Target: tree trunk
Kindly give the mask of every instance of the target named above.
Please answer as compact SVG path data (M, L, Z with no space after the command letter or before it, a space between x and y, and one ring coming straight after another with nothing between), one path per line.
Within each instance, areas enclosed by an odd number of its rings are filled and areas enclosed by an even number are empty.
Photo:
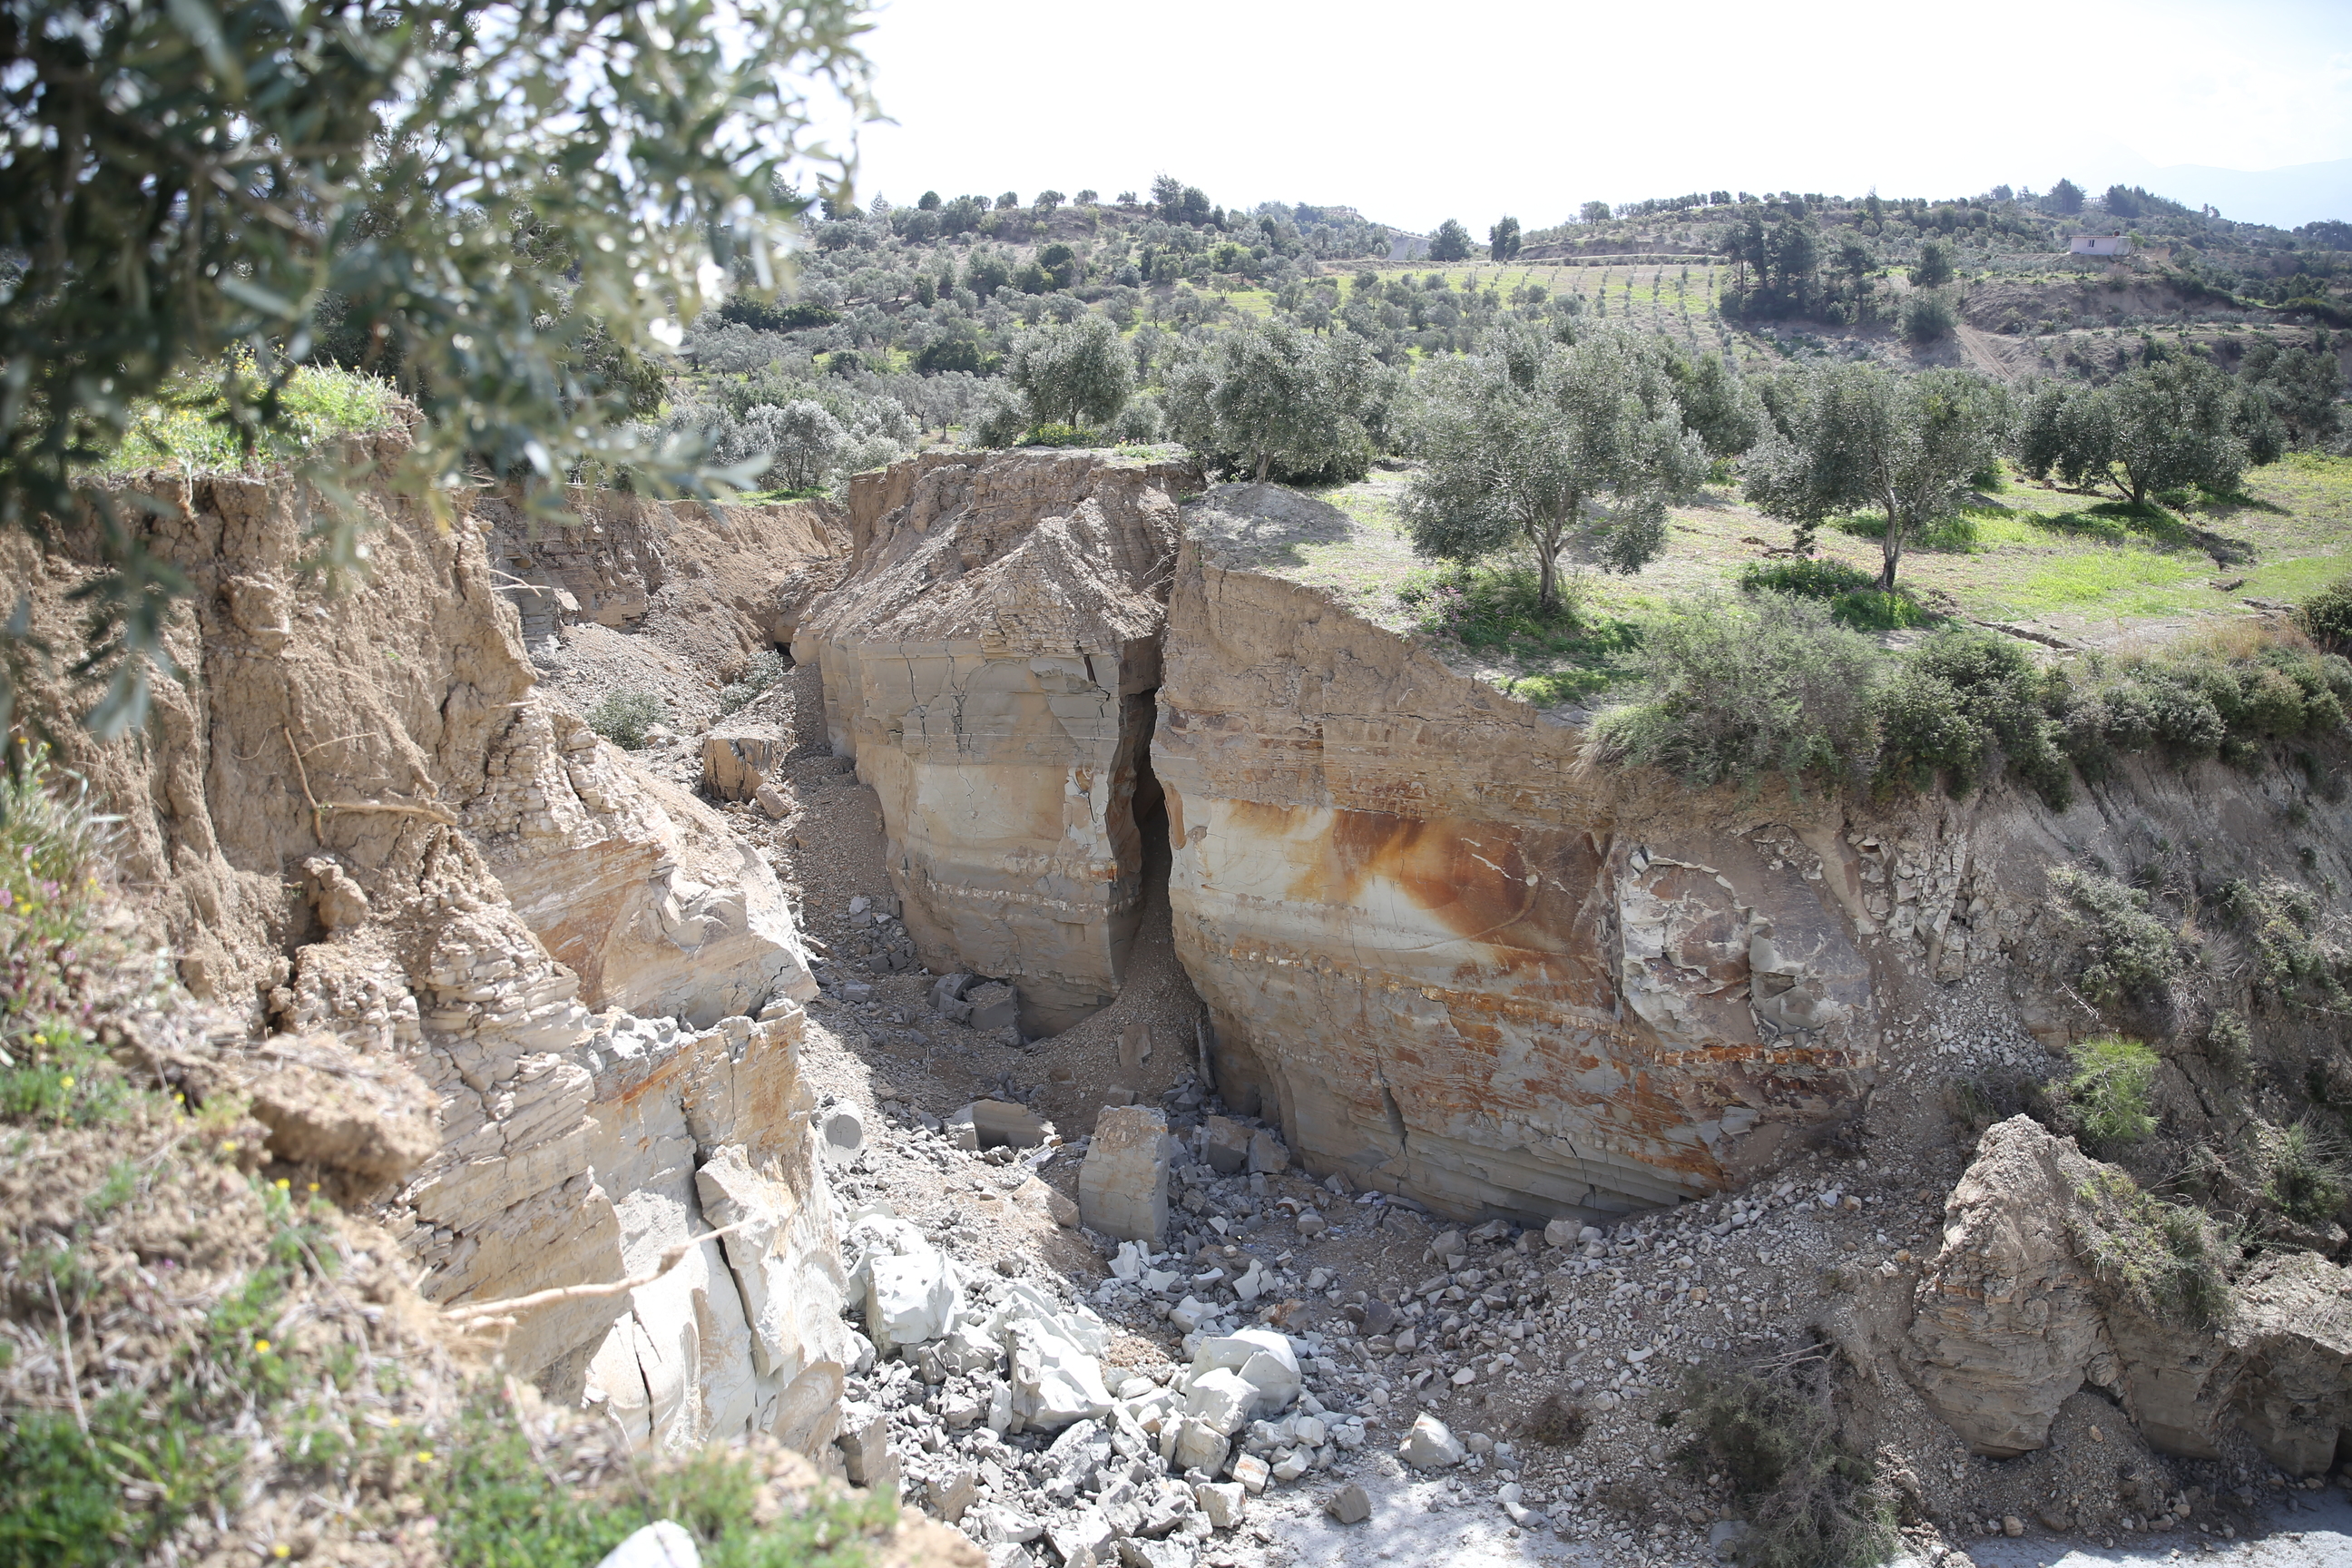
M1262 485L1265 482L1272 460L1272 452L1268 450L1260 454L1255 471L1255 482Z
M1890 494L1885 499L1887 529L1883 541L1883 568L1878 585L1880 591L1890 593L1894 590L1897 570L1903 549L1906 526Z
M1549 520L1535 531L1539 564L1539 613L1548 616L1556 609L1558 601L1557 555L1563 541L1564 530L1558 520Z

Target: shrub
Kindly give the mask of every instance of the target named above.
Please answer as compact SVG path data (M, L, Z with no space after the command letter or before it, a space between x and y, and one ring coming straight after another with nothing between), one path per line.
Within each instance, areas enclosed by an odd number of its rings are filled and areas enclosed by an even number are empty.
M723 715L738 712L782 680L789 670L782 654L771 649L755 654L741 676L722 687L719 699L719 710Z
M2352 574L2320 590L2302 605L2296 616L2297 625L2323 649L2337 655L2352 655Z
M1647 635L1639 662L1651 686L1647 700L1602 714L1591 731L1597 756L1661 768L1692 788L1735 781L1752 790L1767 772L1778 772L1794 789L1805 774L1849 772L1876 749L1871 700L1877 676L1877 651L1864 638L1835 625L1819 603L1768 593L1743 605L1702 599L1679 605Z
M2319 901L2307 889L2282 879L2269 879L2259 885L2236 879L2222 885L2218 900L2221 911L2252 945L2252 980L2257 994L2291 1008L2315 1004L2332 1009L2344 1005L2347 984L2352 984L2352 958L2338 935L2323 924Z
M968 427L972 440L981 447L992 448L1010 447L1019 443L1033 425L1030 405L1018 391L1001 382L992 382Z
M2153 1131L2157 1121L2148 1103L2160 1061L2153 1050L2142 1042L2116 1037L2102 1037L2081 1042L2072 1051L2074 1070L2064 1085L2064 1095L2081 1131L2099 1146L2113 1148L2137 1142Z
M1903 587L1889 593L1879 590L1876 575L1843 562L1824 559L1751 563L1743 569L1738 584L1744 591L1781 593L1822 601L1838 623L1858 630L1889 630L1925 626L1937 619Z
M2313 1226L2327 1224L2343 1207L2347 1198L2347 1160L2342 1140L2307 1121L2284 1129L2266 1129L2260 1142L2265 1177L2263 1198L2296 1225Z
M1767 1376L1744 1372L1692 1368L1682 1387L1687 1406L1677 1423L1693 1434L1675 1456L1690 1474L1720 1473L1752 1527L1734 1552L1745 1568L1839 1568L1879 1562L1894 1544L1894 1511L1869 1461L1841 1440L1828 1404L1828 1389L1795 1385L1792 1373Z
M625 689L607 695L586 717L592 730L626 750L636 751L645 747L650 728L668 721L667 707L660 698L646 692Z
M2083 947L2082 984L2094 999L2107 1006L2125 1004L2158 1005L2167 1002L2181 961L2175 932L2152 912L2148 894L2101 875L2063 866L2052 873L2053 883L2067 896Z
M2203 1055L2224 1078L2242 1081L2252 1062L2252 1035L2244 1017L2233 1009L2217 1009L2210 1022L2200 1043Z
M2064 728L2047 712L2049 687L2026 653L2013 639L1974 629L1948 625L1913 652L1880 703L1883 749L1878 764L1880 780L1917 789L1930 788L1940 776L1957 795L1974 787L1995 752L2053 807L2063 807L2072 794L2071 772L2060 745Z
M1025 447L1088 447L1094 444L1091 433L1082 427L1064 423L1045 423L1033 426L1022 436L1019 444Z
M2231 1249L2206 1215L2190 1206L2166 1203L2148 1194L2122 1173L2108 1171L2096 1177L2088 1189L2077 1194L2090 1208L2087 1234L2078 1237L2098 1272L2150 1318L2179 1318L2194 1328L2208 1328L2225 1315L2231 1289L2221 1265Z
M1957 323L1957 316L1951 302L1940 293L1922 292L1913 294L1904 304L1902 318L1903 331L1911 341L1923 345L1935 342L1951 334Z
M1553 1390L1530 1409L1521 1427L1522 1435L1529 1441L1555 1447L1574 1447L1581 1442L1589 1427L1585 1411L1561 1393Z

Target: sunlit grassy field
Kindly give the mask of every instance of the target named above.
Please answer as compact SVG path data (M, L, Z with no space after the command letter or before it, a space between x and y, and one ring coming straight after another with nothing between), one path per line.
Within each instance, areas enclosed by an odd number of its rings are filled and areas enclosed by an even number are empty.
M1896 580L1927 624L1948 618L2011 626L2060 644L2102 646L2184 636L2252 616L2262 605L2296 603L2352 570L2352 459L2305 453L2252 472L2232 495L2169 498L2174 504L2137 512L2110 497L2054 490L2011 476L1959 520L1906 548ZM1467 573L1436 566L1414 556L1398 510L1410 474L1381 470L1361 482L1316 492L1349 519L1351 534L1287 546L1277 557L1242 563L1316 586L1359 613L1400 632L1421 633L1454 666L1540 703L1591 700L1626 675L1643 623L1673 597L1737 591L1742 571L1776 560L1790 531L1740 503L1736 489L1715 486L1675 511L1665 556L1630 578L1568 564L1569 614L1548 618L1532 615L1532 561L1506 554ZM1866 517L1819 535L1820 556L1874 576L1882 564L1881 527ZM1916 630L1882 633L1889 641L1907 640Z

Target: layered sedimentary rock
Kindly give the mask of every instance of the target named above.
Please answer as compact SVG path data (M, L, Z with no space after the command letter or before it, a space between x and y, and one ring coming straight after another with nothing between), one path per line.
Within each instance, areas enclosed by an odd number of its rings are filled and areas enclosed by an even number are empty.
M849 501L856 562L843 584L817 605L793 644L796 658L821 659L832 744L879 795L890 866L908 928L930 968L968 970L1017 984L1024 1028L1050 1033L1109 1003L1138 921L1143 857L1138 825L1157 805L1146 759L1180 493L1192 470L1088 452L930 455L853 481Z
M2164 1295L2161 1280L2180 1260L2154 1208L2121 1171L2084 1156L2074 1144L2021 1115L1990 1128L1948 1205L1944 1245L1918 1285L1904 1368L1934 1409L1979 1452L2003 1458L2044 1447L2061 1401L2089 1384L2121 1402L2153 1446L2185 1457L2219 1458L2230 1428L2241 1426L2273 1461L2294 1476L2324 1473L2352 1428L2352 1272L2308 1252L2269 1255L2232 1285L2215 1279L2198 1304Z
M446 527L407 504L361 489L372 542L369 577L344 594L303 570L324 500L283 479L168 479L146 487L165 503L138 515L151 548L185 573L192 590L167 637L184 679L155 682L152 726L121 743L101 746L70 721L80 692L37 676L24 698L66 742L67 758L121 816L116 870L149 898L148 916L191 991L240 1017L253 1036L335 1037L336 1071L421 1080L435 1122L374 1152L321 1147L318 1094L278 1105L279 1155L342 1171L403 1246L434 1300L487 1300L625 1277L642 1151L632 1132L674 1094L703 1164L740 1145L762 1218L730 1243L723 1277L739 1300L829 1249L830 1206L793 1116L791 1042L740 1016L814 991L773 875L732 847L713 813L679 791L641 779L573 716L539 692L477 519L463 512ZM70 596L100 570L90 532L60 527L44 550L16 535L0 542L0 570L28 591L35 629L60 648L74 645L79 611ZM677 1070L660 1091L608 1082L592 1044L619 1006L685 1016L698 1061L716 1051L729 1065ZM525 1375L581 1362L631 1302L596 1296L525 1313L503 1342L508 1367ZM797 1353L779 1330L743 1421L814 1432L803 1379L838 1355L814 1331L796 1331ZM738 1359L763 1342L739 1310ZM714 1431L700 1416L674 1429Z
M1189 546L1177 570L1152 753L1176 849L1171 889L1178 952L1215 1020L1217 1086L1230 1102L1275 1116L1307 1168L1412 1194L1454 1214L1600 1215L1675 1201L1766 1164L1788 1141L1852 1113L1871 1077L1878 1019L1855 929L1864 886L1853 847L1816 823L1715 827L1689 808L1655 815L1577 767L1580 735L1292 583L1220 567Z
M615 1193L625 1275L650 1271L671 1246L732 1226L731 1234L698 1243L678 1265L626 1297L626 1310L587 1360L583 1392L637 1442L686 1450L748 1430L769 1433L803 1452L818 1453L834 1436L849 1346L837 1218L807 1124L815 1106L798 1072L802 1016L796 1010L769 1024L734 1017L700 1033L615 1015L603 1019L580 1051L593 1072L596 1129L588 1152L602 1181Z
M525 645L535 652L553 644L560 624L590 621L618 629L659 628L667 642L708 666L731 665L754 650L788 645L810 600L836 580L847 556L839 508L822 500L759 505L657 501L612 489L573 489L569 521L534 522L506 500L492 498L476 503L506 597L517 606Z
M464 814L514 905L554 957L578 976L589 1006L683 1017L703 1026L730 1015L755 1013L772 997L808 1000L817 990L777 879L762 858L731 836L709 806L673 784L632 772L618 750L599 740L577 716L551 703L520 710L489 759L488 784Z

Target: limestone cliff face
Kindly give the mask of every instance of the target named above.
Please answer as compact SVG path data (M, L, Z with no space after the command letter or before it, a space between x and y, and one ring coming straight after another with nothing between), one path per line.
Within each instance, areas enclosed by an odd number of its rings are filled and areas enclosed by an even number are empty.
M1819 832L1826 859L1773 824L1716 827L1689 809L1651 812L1575 765L1581 737L1293 583L1219 567L1189 547L1176 573L1152 764L1166 792L1175 857L1171 890L1179 954L1215 1019L1219 1089L1232 1101L1260 1100L1311 1168L1414 1194L1454 1214L1599 1215L1664 1204L1719 1186L1798 1136L1851 1112L1868 1082L1878 1030L1871 979L1844 903L1861 891L1846 845Z
M821 660L832 742L880 796L892 873L909 929L930 968L970 970L1016 983L1025 1028L1056 1031L1112 1000L1138 920L1143 852L1137 825L1157 804L1145 763L1169 574L1176 551L1176 499L1192 471L1089 452L929 455L852 481L850 502L855 563L844 584L818 604L793 643L796 658Z
M642 1436L690 1442L757 1424L782 1434L819 1434L815 1391L839 1376L839 1331L752 1308L832 1252L832 1210L796 1105L796 998L814 991L773 874L736 850L707 807L645 779L535 686L477 518L463 512L445 526L400 501L360 491L370 522L371 574L341 594L302 569L322 500L299 483L219 478L149 482L168 502L141 524L192 585L169 637L184 680L158 683L150 729L100 746L71 721L87 693L37 680L26 698L122 819L118 866L194 994L241 1017L251 1035L330 1030L360 1056L398 1058L437 1100L439 1151L373 1205L434 1300L499 1300L549 1287L622 1279L643 1247L648 1207L667 1204L668 1235L724 1207L751 1218L703 1279L710 1326L691 1365L740 1394L637 1400ZM556 1304L514 1324L503 1350L518 1373L576 1374L614 1324L669 1320L625 1298ZM46 552L14 535L0 542L0 571L29 591L36 630L58 648L75 646L75 591L96 569L82 534L62 528ZM605 1047L633 1012L672 1014L665 1074L617 1077ZM679 1193L665 1159L741 1172L722 1198Z

